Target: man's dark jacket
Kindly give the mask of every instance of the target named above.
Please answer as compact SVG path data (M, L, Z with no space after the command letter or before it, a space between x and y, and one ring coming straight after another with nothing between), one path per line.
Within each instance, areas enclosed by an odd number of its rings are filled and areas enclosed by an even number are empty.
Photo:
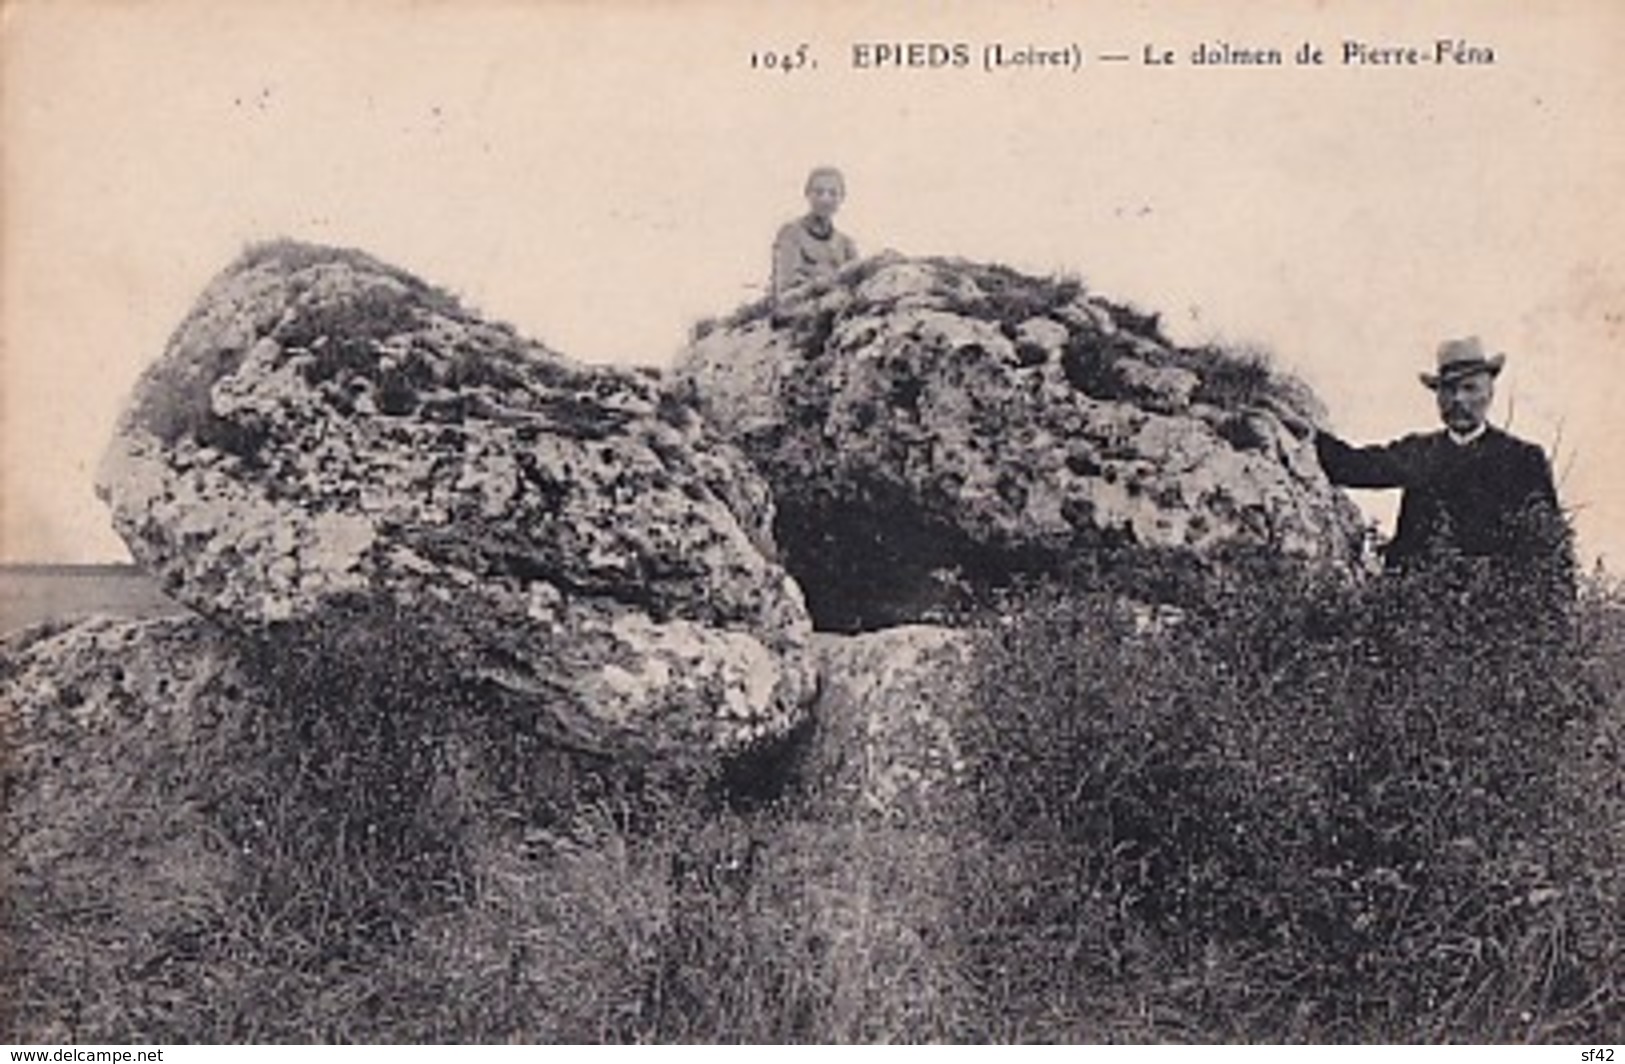
M1438 551L1554 566L1568 575L1571 565L1566 524L1561 516L1549 464L1541 448L1488 426L1480 436L1466 444L1457 443L1444 431L1409 435L1386 445L1353 447L1325 432L1317 433L1315 443L1320 462L1333 483L1357 488L1403 488L1395 537L1385 551L1389 567L1406 568Z

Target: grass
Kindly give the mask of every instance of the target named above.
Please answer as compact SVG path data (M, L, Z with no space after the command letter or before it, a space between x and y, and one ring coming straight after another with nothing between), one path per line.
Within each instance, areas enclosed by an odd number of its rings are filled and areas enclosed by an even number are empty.
M528 745L512 715L412 674L407 646L350 655L377 663L336 677L289 647L265 660L281 674L200 703L184 646L130 650L116 667L158 685L93 731L56 731L57 769L8 794L7 1038L22 1041L807 1041L1056 1040L1605 1041L1625 1017L1621 990L1625 608L1617 591L1592 587L1573 618L1542 627L1476 573L1449 588L1398 579L1359 590L1265 570L1209 585L1179 621L1150 629L1114 596L1033 585L989 613L963 740L977 770L965 808L928 826L884 825L820 798L817 772L795 753L723 783L614 773ZM1461 612L1465 600L1516 610L1519 625ZM60 706L97 704L98 679L86 675Z
M1011 991L1000 1012L1081 1018L1124 996L1156 1003L1173 1021L1160 1037L1276 1041L1586 1040L1620 1025L1622 803L1619 688L1596 669L1625 651L1618 599L1587 600L1574 637L1541 625L1493 575L1471 573L1446 594L1428 581L1392 581L1364 591L1249 581L1209 596L1205 610L1159 632L1130 637L1135 621L1113 598L1038 593L1016 604L980 716L983 828L1029 854L1027 904L995 912L982 967L997 972L1019 957L1040 958L1041 985ZM1099 1026L1065 1025L1064 1037L1099 1036Z

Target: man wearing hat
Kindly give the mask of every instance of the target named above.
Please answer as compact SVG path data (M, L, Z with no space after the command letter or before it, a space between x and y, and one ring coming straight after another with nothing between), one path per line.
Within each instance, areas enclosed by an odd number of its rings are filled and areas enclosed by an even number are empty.
M1477 336L1443 342L1438 349L1436 373L1421 373L1422 383L1435 393L1443 430L1412 434L1387 444L1356 448L1321 430L1314 440L1320 463L1333 483L1353 488L1403 488L1396 533L1384 554L1389 568L1405 570L1444 555L1501 559L1541 566L1572 589L1572 570L1567 526L1559 507L1548 460L1540 448L1497 429L1486 421L1504 355L1486 355Z

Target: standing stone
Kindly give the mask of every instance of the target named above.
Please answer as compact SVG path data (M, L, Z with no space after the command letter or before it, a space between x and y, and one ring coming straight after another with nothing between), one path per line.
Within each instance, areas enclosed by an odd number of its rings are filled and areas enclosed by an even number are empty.
M835 822L906 828L952 830L971 813L967 805L972 768L967 759L964 729L973 708L975 635L970 631L930 625L909 625L853 636L820 633L815 639L822 681L815 709L815 723L803 763L804 788L818 816Z

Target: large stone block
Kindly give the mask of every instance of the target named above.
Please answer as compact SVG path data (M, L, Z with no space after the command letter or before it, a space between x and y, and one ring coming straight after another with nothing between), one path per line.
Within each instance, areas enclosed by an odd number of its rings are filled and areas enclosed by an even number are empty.
M440 290L359 253L281 243L254 248L215 280L137 386L100 470L99 487L132 554L176 599L237 633L310 648L400 646L458 682L547 707L559 742L602 754L725 753L786 732L800 720L813 686L808 620L798 589L775 560L766 484L691 411L665 398L649 374L575 363L473 314ZM365 629L391 630L369 643Z
M1361 525L1352 504L1325 480L1308 442L1289 433L1272 411L1285 404L1311 422L1322 415L1306 388L1246 353L1180 348L1162 335L1155 319L1086 292L1079 283L1029 277L998 266L882 256L776 303L755 304L703 332L679 359L672 385L753 458L775 492L778 541L822 628L851 630L932 619L944 578L987 589L1020 573L1061 569L1107 551L1160 552L1163 556L1214 557L1227 548L1257 549L1317 564L1351 567L1357 557Z

